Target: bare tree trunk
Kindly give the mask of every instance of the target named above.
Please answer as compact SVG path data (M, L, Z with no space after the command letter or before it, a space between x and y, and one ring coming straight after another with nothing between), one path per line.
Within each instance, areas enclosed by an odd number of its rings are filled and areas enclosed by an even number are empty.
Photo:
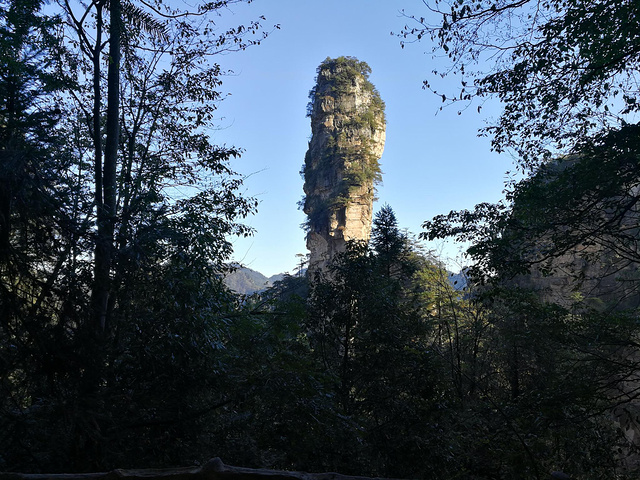
M106 138L101 178L102 182L101 189L102 202L97 205L97 233L95 249L94 282L92 294L92 301L94 329L99 335L103 335L108 327L108 308L110 288L110 274L113 251L113 243L116 203L116 171L119 136L119 120L120 80L119 76L120 62L121 10L120 0L111 0L110 17L109 64L108 68L107 87ZM96 184L97 191L100 186ZM96 162L96 168L100 167ZM100 174L96 173L96 179ZM100 198L96 193L96 199Z
M101 99L100 94L100 44L96 44L94 63L94 120L93 125L95 156L95 195L97 219L94 258L94 276L92 285L90 322L87 340L88 354L85 360L85 370L79 400L83 409L87 412L100 412L102 405L100 388L102 384L106 359L106 336L109 326L109 310L111 283L110 275L112 263L116 210L116 169L119 138L120 62L121 11L120 0L111 0L110 16L109 62L107 76L106 136L103 157L100 127ZM102 463L104 442L101 432L99 417L94 416L95 431L81 432L78 438L77 452L78 462L86 468L100 468ZM97 18L101 20L101 5L97 5ZM98 33L101 29L98 24Z

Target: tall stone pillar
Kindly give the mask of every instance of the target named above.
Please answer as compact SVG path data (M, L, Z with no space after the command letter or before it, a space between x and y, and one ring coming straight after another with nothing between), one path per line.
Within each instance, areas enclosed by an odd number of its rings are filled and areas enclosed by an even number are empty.
M310 253L309 264L309 274L325 267L334 255L345 250L346 242L350 240L369 240L372 221L372 205L375 193L375 184L381 180L379 161L384 149L385 129L384 104L375 88L368 79L370 69L367 64L352 57L340 57L336 59L327 59L318 67L316 84L310 93L308 113L311 119L312 134L303 169L304 181L304 211L307 215L307 247Z

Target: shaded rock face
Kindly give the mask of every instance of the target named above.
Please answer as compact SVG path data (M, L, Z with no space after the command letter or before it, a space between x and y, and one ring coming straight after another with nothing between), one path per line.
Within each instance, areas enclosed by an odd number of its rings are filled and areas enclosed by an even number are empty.
M310 252L309 263L309 274L324 268L335 254L344 250L347 240L369 240L372 222L372 205L375 193L375 184L381 180L379 161L384 149L385 133L384 105L377 91L368 79L370 70L367 64L351 57L341 57L336 59L327 59L318 67L316 85L311 92L308 113L311 119L312 135L302 171L305 180L303 208L307 216L307 247Z
M566 308L574 308L578 305L604 312L625 311L640 308L640 298L638 290L638 278L640 274L640 266L623 258L599 245L578 245L574 250L559 257L544 262L538 267L532 269L529 275L517 277L513 283L523 288L535 291L543 301L556 304Z
M533 264L529 273L513 278L513 285L535 292L542 301L561 306L572 312L588 314L593 311L611 315L611 320L615 322L615 316L624 312L636 316L640 308L640 253L638 248L640 236L640 187L635 179L629 189L610 190L615 194L595 201L585 195L584 204L589 206L575 211L577 221L565 230L566 236L583 237L584 241L572 243L559 255L546 258L541 252L551 251L555 241L550 235L530 238L530 245L535 245L530 256ZM630 341L611 345L612 360L620 363L620 373L600 380L601 390L609 398L611 418L628 443L618 445L618 467L623 471L640 472L640 367L640 350L637 346L638 338L634 335ZM577 157L557 161L544 172L551 182L564 171L579 178L582 170L571 170L580 167L581 158ZM553 222L553 218L543 221Z
M542 265L531 269L530 274L516 278L514 283L518 286L536 292L541 300L579 312L591 309L604 313L613 313L623 311L637 311L640 305L640 296L638 290L638 279L640 275L640 265L622 257L602 244L577 246L562 256L545 261ZM640 369L633 369L634 365L640 365L640 351L634 346L618 346L612 360L627 366L617 375L601 380L602 390L609 399L611 407L609 411L610 418L617 429L623 434L626 441L619 444L618 468L624 472L640 472L640 398L638 394L640 387ZM637 212L629 215L629 218L637 217Z
M543 301L557 304L570 309L588 308L603 312L627 311L640 308L640 256L638 252L638 240L640 236L640 206L636 200L640 195L640 187L636 184L627 190L618 191L616 195L595 201L586 196L581 203L574 204L576 221L569 227L564 227L568 238L576 239L563 248L561 236L557 240L558 233L529 238L530 251L529 257L533 265L529 273L516 279L517 286L537 291ZM553 181L559 178L565 184L574 176L581 177L581 159L577 157L556 160L540 173L541 178ZM554 248L564 250L562 254L545 258L543 252L554 251ZM550 218L543 218L543 222L559 224L554 216ZM570 178L559 177L564 173L568 173Z

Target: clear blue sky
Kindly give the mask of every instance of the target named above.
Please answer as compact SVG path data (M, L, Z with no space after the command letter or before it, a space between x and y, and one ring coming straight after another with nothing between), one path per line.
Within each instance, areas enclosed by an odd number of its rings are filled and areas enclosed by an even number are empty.
M400 15L400 10L426 16L427 12L421 0L256 0L249 5L235 6L220 20L225 24L241 23L259 15L266 16L265 26L276 24L281 26L259 46L216 58L224 69L232 69L237 73L224 79L223 91L232 94L220 104L221 128L212 135L217 143L243 147L246 153L232 164L235 170L247 176L245 191L260 201L258 213L245 222L257 231L250 239L234 239L235 260L268 276L294 270L298 253L306 254L305 233L299 226L306 218L296 205L303 195L303 181L299 174L310 137L310 120L305 116L309 90L313 87L317 67L326 57L353 56L368 63L372 70L370 78L386 103L387 141L381 162L383 177L374 211L386 202L394 209L400 226L418 235L424 220L453 209L471 208L481 201L496 201L501 198L506 172L512 165L510 157L490 152L489 139L477 137L477 130L499 112L485 104L480 116L474 106L459 115L455 106L438 112L442 100L422 88L422 82L442 60L432 58L428 41L401 48L399 39L389 33L399 32L408 20ZM443 254L454 255L455 251L449 248Z

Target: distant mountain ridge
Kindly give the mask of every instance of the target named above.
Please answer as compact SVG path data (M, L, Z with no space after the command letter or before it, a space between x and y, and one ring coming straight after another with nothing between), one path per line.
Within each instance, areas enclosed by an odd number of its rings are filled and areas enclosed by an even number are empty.
M251 269L247 267L237 266L235 271L225 276L224 282L227 287L239 294L248 295L266 290L276 282L283 279L286 274L282 273L267 277L259 272ZM449 281L455 290L463 290L467 285L466 273L462 271L458 273L450 272L448 276Z
M246 267L237 266L236 270L225 276L224 281L225 285L236 293L248 295L254 293L262 291L270 287L276 282L284 278L284 273L273 275L271 277L267 277L259 272Z
M450 283L454 289L458 291L466 288L468 284L466 271L464 269L458 273L454 273L450 272L448 278Z

